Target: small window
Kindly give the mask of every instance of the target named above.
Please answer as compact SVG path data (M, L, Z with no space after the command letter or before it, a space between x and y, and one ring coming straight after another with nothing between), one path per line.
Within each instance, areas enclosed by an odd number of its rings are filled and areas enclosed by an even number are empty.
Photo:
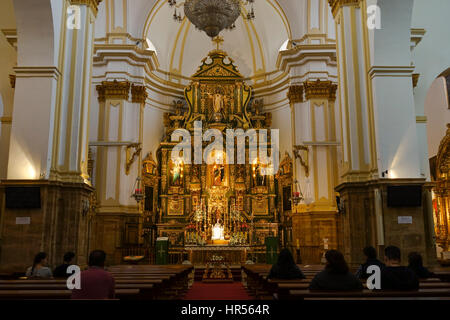
M290 41L291 40L287 39L280 48L279 51L284 51L288 49L288 46Z
M155 46L154 45L150 40L150 39L147 38L146 40L147 48L146 50L153 51L156 53L157 56L158 53Z

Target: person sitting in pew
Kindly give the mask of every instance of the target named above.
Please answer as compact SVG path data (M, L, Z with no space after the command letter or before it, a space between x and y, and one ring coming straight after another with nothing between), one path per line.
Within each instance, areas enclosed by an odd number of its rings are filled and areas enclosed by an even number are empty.
M71 275L67 274L67 270L70 265L72 265L72 261L75 256L76 255L72 252L68 252L64 254L63 260L63 264L60 265L55 268L53 272L53 276L56 278L67 278Z
M416 274L412 270L407 267L400 265L401 259L401 253L399 248L395 246L389 246L385 248L385 261L386 267L381 270L381 290L397 290L401 291L406 290L419 290L419 279Z
M412 270L416 274L419 279L422 279L433 278L437 276L432 272L430 272L427 268L423 266L423 260L421 255L417 252L413 252L409 253L408 258L409 263L408 268Z
M53 277L51 269L47 266L47 254L44 252L40 252L35 256L34 260L33 265L27 269L26 274L27 277L32 278L39 278L46 279L51 278Z
M362 290L363 288L362 284L358 278L351 273L342 253L336 250L330 250L326 252L325 256L327 263L325 269L316 275L312 280L309 286L309 290L338 291L343 291Z
M111 273L104 270L106 254L103 250L95 250L90 253L88 262L89 268L86 270L81 272L81 288L72 290L71 299L113 299L115 296L115 280Z
M375 248L371 246L368 246L363 249L363 252L366 257L367 258L365 263L361 264L356 273L356 277L359 279L366 279L371 275L367 273L367 268L372 265L376 265L377 266L381 269L385 266L381 261L377 259L377 253Z
M271 279L304 279L306 278L300 268L296 265L293 257L290 251L285 248L280 251L276 264L273 265L269 273L268 278Z

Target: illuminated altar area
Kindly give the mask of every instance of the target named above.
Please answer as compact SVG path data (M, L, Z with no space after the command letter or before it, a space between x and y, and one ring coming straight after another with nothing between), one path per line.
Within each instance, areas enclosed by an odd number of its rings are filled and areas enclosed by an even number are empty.
M168 237L172 247L183 247L193 260L204 260L207 253L203 253L196 259L192 258L193 252L206 251L213 253L218 251L236 252L230 259L237 263L245 258L250 245L263 245L265 237L278 235L276 203L276 189L274 175L262 175L265 166L257 159L249 164L249 146L245 145L245 164L228 164L225 160L232 156L237 158L237 147L232 155L214 150L208 154L208 161L203 160L202 164L192 164L184 163L182 155L174 161L171 156L172 150L177 143L171 141L171 135L175 129L185 129L189 131L194 142L194 121L203 121L202 133L209 129L216 129L225 134L226 129L253 129L258 133L260 129L269 129L271 124L271 113L262 113L262 101L255 101L252 96L252 88L246 85L241 74L226 53L219 49L220 37L217 41L217 49L210 52L192 78L191 84L185 88L185 101L174 101L175 112L164 114L164 124L166 128L166 135L161 143L157 153L160 207L157 228L158 236ZM144 185L150 175L144 171ZM202 152L208 145L203 142Z

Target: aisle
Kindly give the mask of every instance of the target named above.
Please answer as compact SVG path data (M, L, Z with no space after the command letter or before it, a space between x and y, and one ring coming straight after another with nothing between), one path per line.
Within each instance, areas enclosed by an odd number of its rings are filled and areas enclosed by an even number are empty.
M241 282L227 283L212 283L194 282L194 283L184 298L184 300L251 300L251 297L247 293Z

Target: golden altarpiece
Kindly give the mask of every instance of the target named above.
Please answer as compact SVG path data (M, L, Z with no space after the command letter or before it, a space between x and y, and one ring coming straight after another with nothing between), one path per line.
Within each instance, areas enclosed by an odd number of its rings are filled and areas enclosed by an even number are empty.
M435 185L433 189L433 211L436 240L437 245L442 248L441 260L447 264L450 263L450 124L447 124L447 130L446 135L442 140L440 144L437 156L431 159L434 160L430 167L431 167L432 175L435 181Z
M230 260L244 260L250 247L263 246L266 236L277 236L278 230L276 200L277 188L274 175L264 175L262 171L263 164L257 159L250 163L248 142L245 146L245 164L226 164L227 150L224 145L223 152L213 151L210 155L213 159L207 162L203 160L201 164L189 164L183 162L183 156L173 162L172 149L179 143L170 141L173 131L177 129L187 129L194 142L194 121L202 121L202 134L209 129L217 129L225 135L227 129L253 129L258 133L260 129L267 129L270 138L271 114L262 112L262 101L252 99L252 88L246 85L242 76L231 59L224 51L218 49L210 52L192 78L191 84L185 88L185 101L174 102L175 112L164 114L164 124L166 128L166 135L157 152L159 179L159 210L157 220L158 236L168 237L171 247L180 247L189 252L191 261L198 262L205 259L209 250L234 251L234 256ZM144 169L144 186L154 185L154 180L146 178ZM202 154L209 143L202 142ZM237 147L232 155L236 157ZM271 152L270 139L268 149Z

